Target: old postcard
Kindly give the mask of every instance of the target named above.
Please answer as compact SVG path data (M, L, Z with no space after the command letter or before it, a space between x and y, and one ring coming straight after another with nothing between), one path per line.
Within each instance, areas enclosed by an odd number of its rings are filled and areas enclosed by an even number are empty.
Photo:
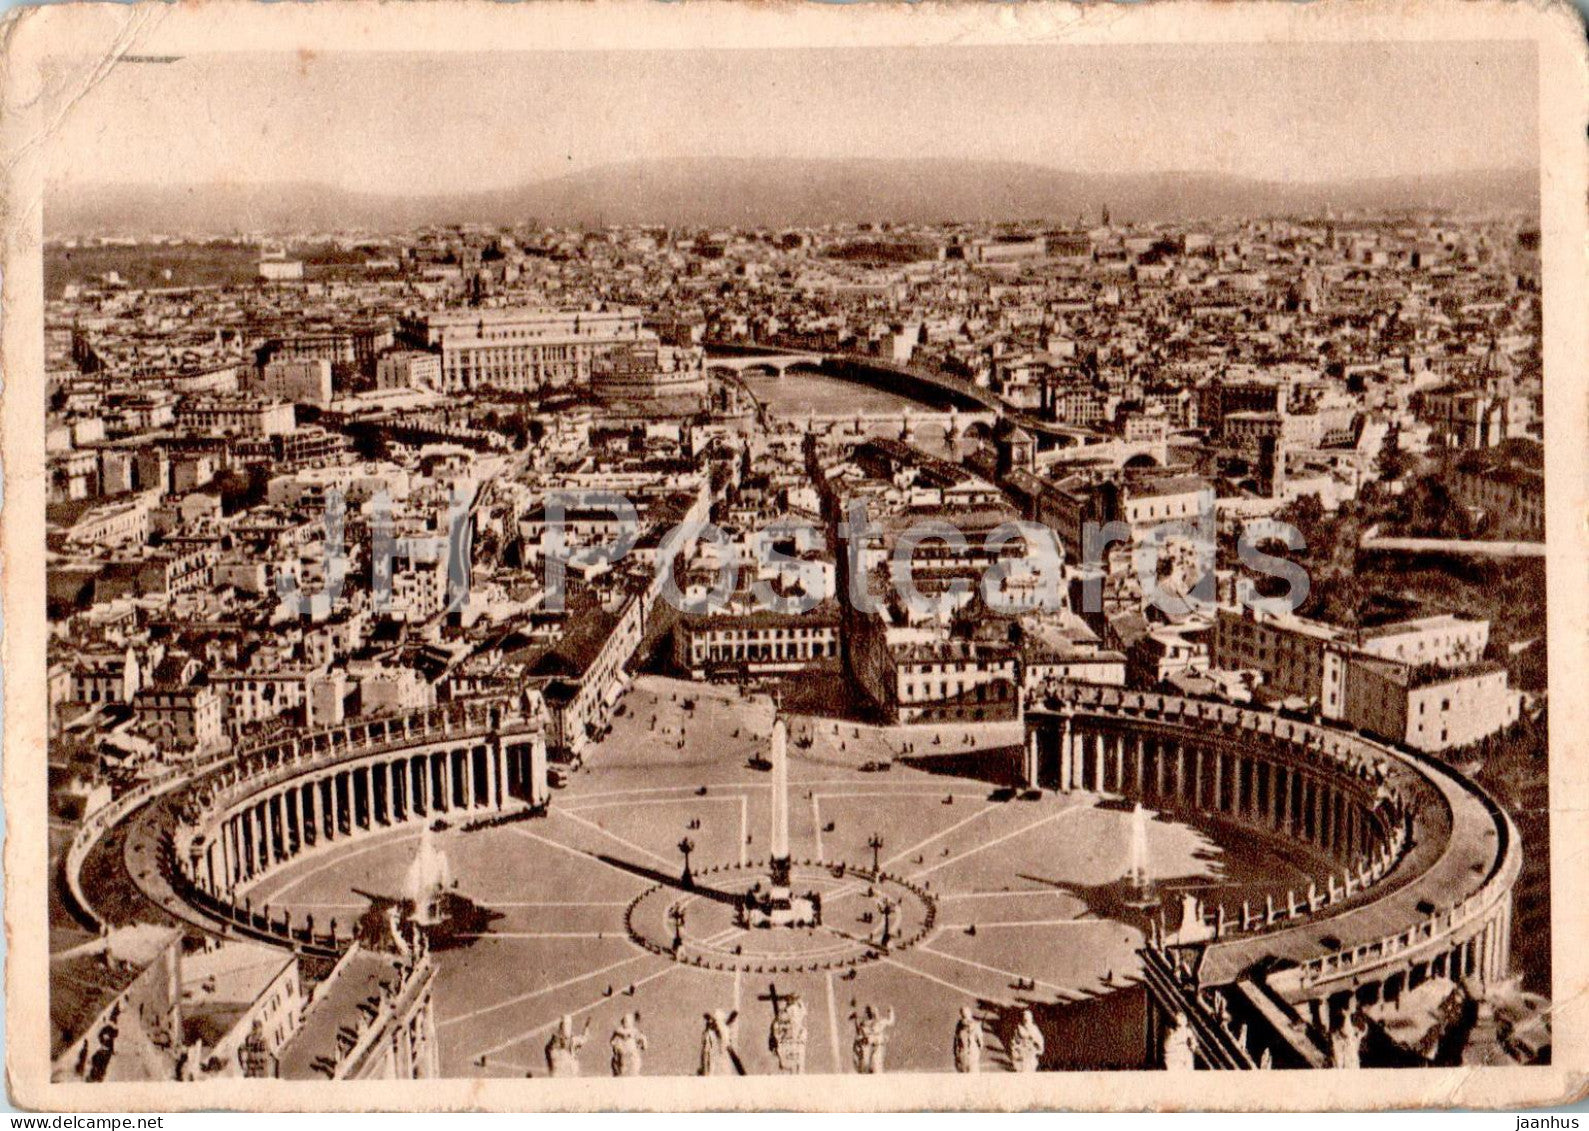
M8 1081L16 1104L46 1109L1490 1108L1566 1101L1585 1092L1586 501L1585 76L1582 26L1564 4L686 5L601 0L583 5L70 5L8 15L4 53L4 730Z

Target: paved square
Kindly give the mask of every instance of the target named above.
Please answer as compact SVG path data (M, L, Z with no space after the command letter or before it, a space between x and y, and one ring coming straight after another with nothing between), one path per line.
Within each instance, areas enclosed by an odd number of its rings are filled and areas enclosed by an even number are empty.
M728 690L647 678L628 694L617 727L555 795L549 816L472 831L450 828L438 837L459 891L492 912L486 931L438 954L437 1013L447 1075L545 1075L544 1045L562 1014L591 1027L581 1066L586 1074L608 1072L608 1040L619 1016L636 1011L649 1042L645 1072L688 1075L698 1069L703 1015L715 1009L738 1011L738 1051L747 1073L772 1072L769 989L802 995L809 1009L808 1073L851 1071L852 1011L870 1004L899 1014L887 1060L889 1070L950 1071L954 1020L962 1005L973 1005L989 1027L988 1070L1006 1067L1000 1036L1023 1004L1059 1030L1066 1010L1088 1008L1095 1024L1130 1027L1142 924L1112 920L1093 893L1118 883L1127 871L1131 816L1117 801L1083 793L998 802L989 780L932 771L932 752L983 758L990 771L1013 756L1011 726L876 729L797 717L790 724L790 845L797 881L824 890L822 928L755 931L735 924L730 907L678 887L685 837L701 888L743 883L767 857L771 779L749 761L766 748L773 718L771 702ZM369 905L365 894L399 896L420 835L410 827L291 862L251 890L252 901L346 923ZM1229 889L1230 900L1257 892L1251 841L1156 818L1149 823L1149 859L1173 922L1180 889ZM865 878L837 871L871 869L874 837L880 866L929 896L935 919L923 937L884 952L875 946L882 914ZM625 912L643 895L636 912L660 935L669 907L684 904L690 955L705 956L703 967L643 948L631 935ZM1279 858L1265 845L1265 882L1271 890L1310 873L1306 857ZM896 939L922 925L907 896L893 926ZM1070 1064L1078 1051L1051 1046L1044 1064ZM864 771L861 763L891 759L891 769ZM820 966L860 953L855 965ZM1115 1031L1109 1038L1128 1047L1133 1036Z

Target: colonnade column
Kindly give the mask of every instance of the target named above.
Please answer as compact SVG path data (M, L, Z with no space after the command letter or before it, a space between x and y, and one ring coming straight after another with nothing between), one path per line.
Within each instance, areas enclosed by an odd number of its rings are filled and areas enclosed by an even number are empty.
M239 875L235 845L235 818L229 816L221 825L221 839L223 859L223 868L227 889L238 883Z
M1484 931L1487 947L1483 976L1487 983L1497 981L1505 976L1509 968L1509 958L1511 911L1511 904L1509 900L1493 913Z
M261 871L268 870L276 861L272 806L272 798L267 797L256 802L259 818L259 834L262 865Z
M381 763L371 763L365 771L369 794L370 820L372 828L391 825L388 782Z
M252 806L241 811L239 815L240 858L243 882L251 879L256 871L256 840L254 830L254 815Z
M529 744L529 793L534 804L545 804L549 799L547 777L547 758L545 742L538 739Z
M269 868L271 863L270 850L269 817L265 804L261 803L255 809L257 816L255 829L256 843L256 874L261 874Z
M268 796L260 803L262 818L264 859L267 870L281 860L281 847L278 826L277 799L275 795Z

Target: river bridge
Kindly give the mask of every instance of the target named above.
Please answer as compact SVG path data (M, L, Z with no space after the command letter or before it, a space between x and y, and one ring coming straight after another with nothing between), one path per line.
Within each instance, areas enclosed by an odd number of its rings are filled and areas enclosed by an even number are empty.
M802 369L861 383L919 401L979 417L989 413L994 421L1005 420L1031 433L1044 451L1069 451L1066 461L1093 458L1082 450L1091 444L1111 442L1091 431L1038 418L1006 402L994 392L964 378L863 354L796 350L749 343L707 343L707 370L741 377L748 372L763 372L780 377ZM1123 463L1139 453L1154 456L1162 464L1162 442L1157 447L1132 443L1129 451L1096 453L1102 459Z

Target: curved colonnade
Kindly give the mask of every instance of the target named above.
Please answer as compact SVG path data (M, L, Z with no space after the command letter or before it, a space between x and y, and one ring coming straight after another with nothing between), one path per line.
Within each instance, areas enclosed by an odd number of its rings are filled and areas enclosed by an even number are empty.
M1512 892L1522 861L1512 821L1480 789L1442 764L1353 734L1257 710L1112 687L1059 684L1030 695L1021 768L1029 787L1118 794L1172 813L1233 824L1261 836L1303 841L1332 867L1324 881L1253 906L1205 908L1196 904L1176 931L1155 931L1143 954L1153 1058L1168 1019L1183 1017L1195 1032L1199 1063L1207 1067L1329 1063L1330 1036L1357 1005L1394 1000L1429 977L1493 981L1508 973ZM65 863L71 896L89 916L101 920L82 888L84 861L115 827L155 808L160 867L139 874L128 838L127 870L146 896L180 919L218 933L242 934L313 953L337 955L352 942L353 924L337 929L252 905L247 889L289 860L397 827L431 820L498 821L546 804L546 746L538 713L508 699L484 700L283 737L146 782L88 817L68 847Z
M164 805L155 820L158 868L142 870L132 857L145 846L128 837L126 869L144 895L176 918L212 931L240 934L323 955L338 954L353 941L353 924L295 922L289 913L254 904L247 890L279 867L302 856L405 825L445 818L451 821L487 821L534 810L548 801L545 741L538 712L526 712L516 700L475 701L283 737L218 761L117 801L80 832L86 842L66 859L73 892L86 911L98 918L81 892L80 868L100 837L147 805Z
M1356 1007L1397 998L1431 976L1492 982L1509 970L1511 892L1521 867L1521 851L1512 821L1482 790L1441 763L1349 733L1261 711L1159 694L1085 685L1058 685L1030 697L1022 770L1029 787L1114 793L1169 812L1232 824L1264 837L1303 842L1332 864L1326 879L1257 906L1205 908L1193 903L1178 931L1156 931L1144 955L1151 1002L1161 1013L1185 1015L1197 1034L1202 1063L1211 1067L1256 1067L1262 1031L1284 1039L1270 1058L1298 1064L1327 1061L1330 1035Z

